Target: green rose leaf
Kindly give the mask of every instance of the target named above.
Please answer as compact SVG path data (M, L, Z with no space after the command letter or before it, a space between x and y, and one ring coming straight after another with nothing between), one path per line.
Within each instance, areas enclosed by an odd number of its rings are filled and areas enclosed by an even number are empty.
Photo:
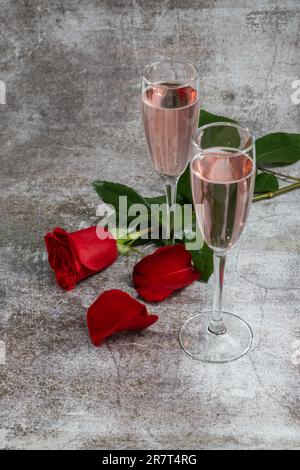
M166 196L162 195L163 196L146 197L145 198L146 201L149 205L154 204L160 204L158 205L165 204L166 202Z
M265 165L265 166L288 165L297 162L300 158L300 134L292 133L285 133L279 132L269 134L257 139L256 146L257 162L258 166Z
M127 196L127 211L134 204L141 204L147 207L148 210L150 210L150 206L144 197L142 197L139 193L129 186L118 183L111 182L107 181L94 181L93 186L95 190L104 203L112 205L116 211L117 217L119 217L121 210L119 206L119 196ZM137 216L128 217L129 222Z
M213 147L224 147L239 148L240 144L240 136L238 131L236 128L228 126L221 126L219 127L213 127L206 129L205 133L202 138L201 145L203 149ZM218 116L203 110L201 110L200 113L199 125L201 126L213 123L222 122L227 122L234 123L233 120L223 116Z
M190 177L190 165L188 165L185 171L181 176L179 179L177 189L177 201L181 203L182 204L192 204L192 193Z
M162 196L146 197L145 196L145 200L151 205L152 204L165 204L166 202L166 196L164 195L160 195ZM180 193L179 188L178 186L177 188L177 195L176 202L181 205L187 202ZM178 185L179 186L180 179L179 178ZM188 170L189 169L185 170L188 171Z
M207 282L214 270L213 261L213 252L205 242L200 250L189 250L190 254L191 254L194 268L202 274L200 280Z
M260 172L262 173L257 174L255 181L255 187L254 192L257 193L261 193L275 191L279 189L279 185L278 180L275 175L268 173L264 172Z
M235 123L236 121L224 116L216 115L207 111L203 109L200 110L199 127L201 127L205 125L218 122L228 122Z

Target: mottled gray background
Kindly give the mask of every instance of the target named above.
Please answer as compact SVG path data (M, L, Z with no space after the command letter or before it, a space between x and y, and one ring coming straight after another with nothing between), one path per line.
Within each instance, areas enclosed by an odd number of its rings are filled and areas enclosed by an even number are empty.
M180 350L177 339L178 328L186 318L211 305L212 285L194 284L159 305L149 306L150 311L159 315L159 321L148 331L118 335L98 349L90 344L85 323L85 310L103 289L120 287L134 295L130 280L132 261L121 258L108 270L88 280L68 294L57 288L47 263L42 236L57 225L73 230L96 223L95 210L98 200L90 184L96 178L120 181L134 186L147 195L161 192L161 183L148 159L139 116L139 75L144 65L154 58L173 56L195 61L201 73L202 103L207 110L228 115L251 125L258 135L273 130L300 132L300 105L291 103L292 81L300 79L299 38L300 5L298 0L251 0L82 1L0 0L0 79L7 84L7 104L0 106L1 204L1 311L0 336L3 362L0 366L0 448L182 448L300 448L299 405L299 374L300 352L299 315L300 191L254 205L240 246L231 253L226 277L225 306L243 317L252 325L255 336L254 348L246 357L228 365L205 365L194 361ZM299 164L287 169L292 174L299 174ZM4 343L6 347L6 362L3 356Z

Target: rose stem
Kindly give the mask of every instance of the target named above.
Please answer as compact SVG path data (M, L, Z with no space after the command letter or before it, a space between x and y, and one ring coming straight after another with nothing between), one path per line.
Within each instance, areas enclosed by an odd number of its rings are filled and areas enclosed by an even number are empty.
M300 180L299 182L288 185L281 188L275 191L271 192L269 192L254 196L252 201L255 202L266 199L268 199L276 197L280 195L296 189L300 188Z
M281 177L287 179L295 181L300 182L300 178L288 175L287 175L277 172L261 167L258 167L259 170L265 172Z

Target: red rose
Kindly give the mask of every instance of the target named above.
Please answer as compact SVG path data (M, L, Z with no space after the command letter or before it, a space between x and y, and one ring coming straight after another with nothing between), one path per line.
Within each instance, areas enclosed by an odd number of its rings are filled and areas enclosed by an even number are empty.
M97 299L89 308L87 314L87 324L91 340L95 346L99 346L105 339L115 333L125 330L133 330L142 329L148 327L158 320L158 316L148 314L146 307L135 299L125 292L118 290L110 290L102 293Z
M173 246L163 247L158 249L153 253L145 257L135 265L133 272L133 283L135 288L141 297L148 301L161 301L167 297L176 290L187 286L199 278L200 273L193 268L191 256L182 244L177 244Z
M49 233L45 236L45 242L50 266L54 271L56 275L56 280L59 286L66 290L72 290L78 282L104 269L114 262L117 256L116 240L112 238L107 230L101 227L94 226L71 233L69 233L59 227L55 228L53 232Z

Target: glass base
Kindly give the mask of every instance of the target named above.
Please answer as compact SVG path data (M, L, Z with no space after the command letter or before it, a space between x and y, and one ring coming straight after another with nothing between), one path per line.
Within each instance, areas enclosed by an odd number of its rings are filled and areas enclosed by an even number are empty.
M233 361L245 355L250 350L253 340L253 334L249 325L239 317L227 312L223 312L223 318L226 328L226 332L222 334L216 335L208 330L211 314L210 312L204 312L203 314L197 315L190 318L184 323L179 332L179 339L181 346L185 352L198 361L214 363L223 363Z

